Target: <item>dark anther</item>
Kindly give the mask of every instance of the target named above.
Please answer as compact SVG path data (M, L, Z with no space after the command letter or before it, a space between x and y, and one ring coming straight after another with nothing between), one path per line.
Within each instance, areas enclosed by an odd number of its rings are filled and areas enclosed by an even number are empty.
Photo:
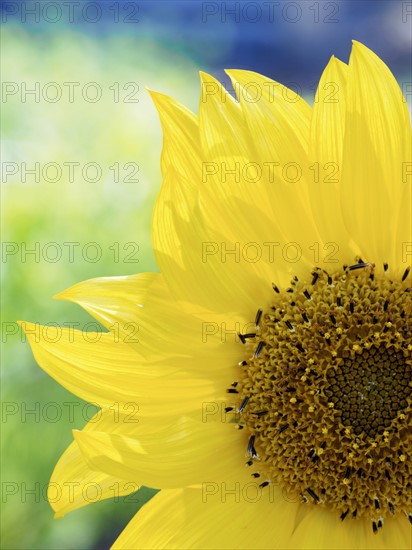
M382 528L383 524L382 525L382 521L380 518L378 521L378 528Z
M256 451L254 447L255 437L256 436L252 435L249 440L247 450L248 454L253 458L255 458L258 456Z
M263 310L259 308L256 314L255 323L256 326L258 327L262 316Z
M289 330L293 331L294 329L293 325L292 324L288 319L287 321L285 321L286 326L290 329Z
M309 318L308 318L306 313L304 312L303 311L302 316L303 320L307 323L309 323Z
M250 475L255 478L259 478L260 476L260 474L258 473L254 473Z
M250 413L253 415L257 417L261 417L268 413L268 410L261 410L261 411Z
M296 347L300 352L305 353L305 349L303 347L299 342L298 344L297 342Z
M378 530L377 525L375 521L372 522L372 527L374 534L376 534Z
M239 382L236 381L232 382L231 386L234 387L235 387L239 384L237 383Z
M329 274L328 276L328 285L331 286L332 286L333 282L333 280L331 276Z
M319 461L320 459L318 455L316 455L310 460L314 463L315 463Z
M253 465L253 461L252 460L248 460L246 463L247 466L252 466Z
M306 490L308 493L317 503L321 501L320 500L317 494L310 488L306 488Z
M405 281L405 280L407 277L410 271L410 267L407 267L404 272L403 276L402 277L402 282Z
M355 509L352 513L352 517L355 518L356 518L357 514L357 509Z
M264 488L268 486L269 485L269 481L265 481L259 485L259 487Z
M247 361L244 360L240 362L240 366L246 366L247 365Z
M312 299L310 293L309 294L308 290L305 289L303 293L305 297L309 300L311 300Z
M289 424L287 423L282 426L281 427L278 431L278 433L282 433L283 432L289 428Z
M285 391L288 392L296 392L296 388L291 387L287 387Z
M349 507L347 510L340 515L340 518L343 522L344 520L347 516L349 512Z
M349 307L351 315L352 314L354 313L354 302L352 301L350 301Z
M312 280L311 284L314 285L317 281L319 277L319 273L314 271Z
M225 407L225 409L224 409L226 413L230 412L234 410L234 407Z
M341 307L341 297L339 296L337 296L337 306L340 307Z
M395 512L395 509L391 501L388 501L388 506L389 510L391 513L392 514L396 513Z
M312 458L312 457L315 453L315 449L311 449L309 453L308 452L308 457L311 458Z
M330 314L329 316L332 323L332 324L336 326L336 319L333 314Z
M388 263L385 262L383 265L385 273L388 269Z
M262 340L258 345L254 353L254 358L258 358L259 357L262 350L265 345L265 344Z
M374 274L372 271L369 276L370 280L373 281L374 279Z
M272 282L272 287L273 289L276 293L280 293L280 291L278 287L273 283Z
M389 302L389 300L387 299L384 304L383 308L385 312L388 310Z
M256 333L248 333L244 334L238 333L238 335L243 344L245 344L247 339L250 338L254 338L256 335Z
M358 263L350 266L348 267L349 271L351 271L363 268L369 267L370 265L369 263L361 262Z
M294 289L290 287L289 286L286 290L287 293L293 293L294 291Z
M411 512L408 516L409 521L412 525L412 515Z
M249 396L248 396L244 398L238 410L239 413L242 414L250 398Z
M227 393L232 394L237 394L239 393L238 390L237 390L234 388L228 388L226 391Z
M375 498L374 501L375 509L378 510L380 509L380 503L378 498Z
M389 480L391 480L391 477L389 472L386 468L385 471L385 477Z

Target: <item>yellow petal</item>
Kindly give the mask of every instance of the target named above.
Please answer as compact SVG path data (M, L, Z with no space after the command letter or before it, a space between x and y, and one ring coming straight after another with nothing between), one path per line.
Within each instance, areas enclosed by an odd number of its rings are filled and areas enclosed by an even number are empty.
M231 78L239 99L249 133L249 145L259 163L265 178L261 180L266 189L264 193L259 185L254 186L255 202L266 203L266 194L269 194L267 201L271 209L266 231L262 233L264 240L270 240L269 235L272 230L272 241L281 240L282 258L279 264L290 276L294 274L300 275L317 263L314 258L313 247L320 242L319 232L310 205L309 169L308 154L311 109L302 97L271 79L249 71L232 70L227 72ZM254 222L254 217L249 211L249 215Z
M397 229L395 237L394 258L395 266L398 266L398 273L404 273L405 269L412 266L412 217L411 213L412 207L412 162L408 165L405 165L405 170L403 178L404 185L401 201L397 215L395 215L395 225Z
M257 304L265 305L272 282L289 284L291 276L279 272L284 263L279 243L271 245L281 238L271 204L273 195L265 177L260 177L261 167L260 160L250 142L250 136L241 106L224 89L222 85L208 74L201 73L202 92L199 107L199 130L203 156L202 173L202 183L199 187L199 200L206 226L210 228L219 228L220 234L210 239L207 259L216 254L223 264L232 263L237 264L239 272L251 272L250 283L247 293L253 292Z
M285 502L276 490L271 492L266 488L260 492L255 481L247 485L227 485L208 483L199 490L187 489L166 490L159 493L137 513L111 548L118 550L187 549L212 550L285 549L293 529L296 510L296 504Z
M228 262L221 254L221 242L232 249L235 243L225 242L224 232L214 218L212 223L206 222L202 214L207 206L199 203L199 190L202 184L202 159L197 148L199 140L199 131L197 123L170 99L163 96L161 102L155 101L162 120L165 111L168 118L168 125L163 125L165 136L162 157L169 159L164 164L164 177L162 187L155 206L152 229L153 241L157 262L172 294L176 300L183 300L217 312L224 312L230 317L243 314L252 317L259 305L249 291L256 285L255 270L246 264L244 269L231 257ZM180 151L182 147L186 150L185 163L190 164L192 176L190 182L180 166ZM185 128L184 137L180 129L183 124Z
M284 163L293 160L303 163L307 158L307 151L311 110L308 104L299 95L280 84L264 76L250 71L236 70L230 70L226 73L230 76L239 100L250 133L249 144L251 150L255 150L260 160Z
M218 347L220 357L230 360L231 350L239 354L239 346L234 350L235 338L225 338L225 325L221 324L226 322L228 330L238 328L239 333L243 327L243 318L231 317L228 311L222 318L217 314L203 309L198 305L194 305L173 299L163 277L157 274L144 273L122 277L109 277L93 279L79 283L59 294L57 298L68 300L80 305L112 332L114 341L121 341L133 347L140 356L151 360L167 356L178 356L187 357L200 352L199 343L208 344L202 347L202 354L206 356Z
M240 106L218 81L208 74L201 72L201 96L199 106L199 132L202 149L202 157L211 161L227 160L227 157L233 157L245 160L250 160L252 151L247 140L248 133Z
M115 498L132 493L141 487L135 482L127 482L122 479L99 472L94 471L89 468L79 448L78 444L74 441L61 456L55 467L49 483L48 492L48 499L53 509L56 513L55 517L59 518L74 510L92 503L110 498ZM98 430L106 431L115 429L120 425L120 416L114 411L100 411L92 418L84 429L86 432ZM136 424L129 424L129 429ZM125 420L124 415L121 419Z
M373 534L372 524L369 520L359 519L354 520L350 518L343 522L339 519L339 515L329 510L314 507L299 524L289 542L288 547L292 550L298 548L304 550L345 550L349 549L358 550L406 550L411 548L411 527L405 516L396 519L390 518L384 521L383 528L377 534Z
M203 184L200 190L200 201L207 227L217 226L221 229L222 239L217 239L217 252L227 263L236 261L242 271L254 271L257 280L253 293L259 297L259 303L264 304L263 290L267 293L271 283L287 286L293 276L311 268L314 263L310 247L318 240L315 225L309 210L305 187L298 183L294 185L284 181L286 174L292 174L294 160L303 182L307 161L306 152L310 109L304 101L293 105L287 99L292 92L272 81L254 73L242 71L228 71L240 99L238 105L214 78L202 73L202 94L199 106L199 128L204 160ZM247 94L253 85L262 95L255 101L249 101ZM294 212L293 223L287 211L291 206ZM265 140L267 152L263 151L259 139ZM286 137L281 135L278 128L286 131ZM273 94L272 86L280 88Z
M405 165L411 161L411 144L410 121L406 102L394 77L386 65L370 50L358 42L354 42L348 70L346 102L345 135L343 149L342 188L343 214L348 231L356 242L365 261L376 262L380 270L384 262L388 262L395 275L401 271L401 266L396 264L400 257L400 250L402 243L397 241L398 222L402 223L404 235L411 227L411 209L403 211L403 220L398 219L406 183L402 173Z
M326 253L336 249L335 257L339 260L339 264L351 264L359 252L356 248L351 246L351 239L345 227L341 210L341 199L340 192L341 186L343 141L345 126L347 65L332 56L321 77L316 94L310 128L310 140L309 155L310 159L309 182L311 205L322 240L322 249Z
M340 169L341 163L345 125L346 103L346 82L348 69L347 65L336 58L332 56L322 75L318 86L313 109L310 128L310 146L309 155L311 161L321 163L332 162L337 164L337 168ZM340 170L337 174L334 178L340 177Z
M101 277L84 281L74 285L68 289L56 295L55 298L74 302L81 306L112 332L114 341L122 341L133 346L139 353L144 354L144 337L142 345L136 345L142 343L142 319L139 315L154 284L159 280L160 276L154 273L141 273L137 275L110 277Z
M49 485L48 495L49 501L58 518L62 517L71 511L95 502L111 498L117 499L122 496L138 491L142 484L141 480L132 481L91 469L79 447L77 441L73 441L60 458L54 469ZM124 434L130 438L138 438L143 436L160 437L164 436L165 430L172 421L179 422L179 417L171 412L166 418L140 418L130 406L123 410L115 403L110 409L102 410L94 415L83 429L82 433ZM221 410L218 414L209 406L205 411L203 421L215 421L222 419ZM134 497L130 497L129 502L135 502Z
M150 91L151 97L157 109L162 127L163 133L163 146L161 162L162 172L164 176L171 167L178 173L182 180L188 188L194 187L198 179L200 167L200 152L198 140L196 138L198 130L198 124L197 117L190 111L178 102L168 96L154 91ZM175 207L179 208L178 203Z
M90 468L130 481L135 481L154 488L174 488L201 483L205 480L223 481L238 470L240 477L245 469L245 451L247 444L247 437L242 438L232 423L210 422L200 422L183 416L178 422L168 425L152 434L146 433L134 438L119 434L74 432L75 437Z
M225 394L225 388L232 378L235 366L234 362L227 364L227 382L223 382L225 371L221 368L222 364L218 361L212 363L210 355L200 366L196 364L196 358L190 357L185 360L179 357L171 357L149 363L144 361L137 355L132 347L120 342L114 342L112 333L90 333L67 329L22 323L36 360L42 368L60 384L76 395L103 408L111 408L117 404L126 412L132 408L138 416L161 416L171 411L175 415L201 410L203 403L221 401ZM212 374L215 368L222 371L215 379ZM193 367L191 372L185 371L181 366ZM198 353L201 354L202 348L198 340Z

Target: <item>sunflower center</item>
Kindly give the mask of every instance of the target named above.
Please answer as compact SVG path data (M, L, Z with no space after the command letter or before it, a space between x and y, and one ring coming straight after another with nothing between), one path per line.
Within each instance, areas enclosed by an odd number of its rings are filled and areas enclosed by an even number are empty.
M287 290L281 291L275 284L272 307L267 311L259 310L256 319L256 333L240 334L241 339L247 349L247 358L241 362L241 375L235 390L239 393L239 401L233 409L239 414L239 425L247 435L248 466L252 468L253 477L260 478L262 487L274 482L298 494L302 501L331 508L338 512L343 521L347 516L370 518L374 532L378 531L387 515L405 513L412 522L412 357L411 320L412 306L409 270L398 280L392 280L387 272L375 278L374 267L360 261L331 275L319 268L315 269L308 281L300 281L295 277Z
M327 379L329 386L324 393L335 406L336 411L341 413L340 420L344 426L352 427L354 434L359 435L364 433L372 439L381 434L390 426L392 422L407 406L407 401L411 394L409 383L412 378L412 370L402 349L397 350L394 346L386 347L382 344L365 350L353 359L345 357L336 370L327 373Z

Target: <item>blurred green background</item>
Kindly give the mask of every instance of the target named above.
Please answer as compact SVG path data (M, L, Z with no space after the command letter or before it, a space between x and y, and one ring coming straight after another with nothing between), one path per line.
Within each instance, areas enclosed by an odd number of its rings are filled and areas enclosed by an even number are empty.
M196 111L199 93L198 69L208 70L225 81L223 67L239 67L259 71L288 85L295 82L310 99L325 63L333 53L347 61L353 37L375 50L390 66L401 83L410 84L410 17L402 12L405 1L279 2L271 17L266 2L240 2L160 1L144 2L80 1L71 20L66 1L62 17L54 22L58 2L0 1L3 24L1 39L2 100L2 299L2 416L1 421L2 485L1 544L3 549L108 549L136 510L154 493L145 488L124 500L97 502L56 521L45 497L47 483L58 458L72 440L71 429L83 427L94 410L70 394L41 371L15 322L20 319L41 323L80 323L76 327L92 331L91 318L73 304L53 300L51 296L75 283L92 277L129 274L157 270L151 248L150 225L153 204L160 184L159 160L162 142L159 120L144 86L170 94ZM244 4L253 5L248 11L243 10Z
M61 33L46 36L10 26L3 29L3 81L18 83L20 93L23 81L32 89L40 82L40 102L28 95L25 103L19 95L9 98L3 113L3 240L2 387L2 549L108 548L138 508L152 493L144 490L118 502L99 502L56 521L45 497L47 483L58 458L72 440L71 429L82 427L93 414L93 408L87 407L43 373L35 362L16 321L20 319L43 323L79 322L78 329L93 330L87 323L93 320L74 304L53 300L51 296L79 281L98 276L120 275L156 270L150 239L151 212L160 181L159 159L162 140L157 115L144 86L171 93L193 107L198 97L197 68L185 56L177 56L151 41L124 36L105 36L97 40L68 29ZM72 104L68 93L54 104L43 100L44 83L79 82ZM102 91L102 99L95 103L86 102L80 90L89 82L95 82ZM24 184L23 162L29 171L39 163L39 176L27 173ZM83 173L88 163L97 163L101 171L101 178L91 164ZM73 179L69 173L68 162L80 163L73 166ZM58 168L48 163L57 163L63 173L57 182ZM71 419L68 402L76 413ZM127 96L135 102L123 102Z

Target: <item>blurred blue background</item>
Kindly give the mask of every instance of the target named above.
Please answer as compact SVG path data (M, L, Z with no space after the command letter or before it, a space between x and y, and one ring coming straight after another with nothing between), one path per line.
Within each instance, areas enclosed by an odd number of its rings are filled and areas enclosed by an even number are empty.
M2 71L2 241L3 308L2 317L2 549L104 549L109 547L141 504L154 493L144 488L127 500L98 502L55 522L44 490L56 461L72 439L71 430L82 427L93 412L38 369L16 323L19 318L44 323L78 322L85 331L90 318L72 304L53 301L50 296L75 283L91 277L157 270L149 239L151 212L160 183L161 134L158 119L144 86L168 93L196 111L199 94L198 70L209 71L228 85L223 68L241 68L254 70L301 91L311 103L321 71L332 54L347 62L353 38L365 43L387 63L406 92L411 91L411 40L412 2L389 0L219 2L183 1L2 1L1 67ZM64 403L71 403L76 411L72 417ZM67 243L77 243L71 256Z
M1 5L3 23L20 25L33 34L55 34L69 29L98 41L117 36L128 36L137 43L146 38L166 50L193 60L199 68L220 71L229 67L245 68L264 73L280 81L297 80L311 88L332 53L347 61L351 39L356 39L366 44L389 63L394 73L398 75L410 72L411 62L410 49L412 8L410 2L393 0L297 1L234 1L164 0L137 1L109 0L52 2L43 0L25 2L2 0Z

